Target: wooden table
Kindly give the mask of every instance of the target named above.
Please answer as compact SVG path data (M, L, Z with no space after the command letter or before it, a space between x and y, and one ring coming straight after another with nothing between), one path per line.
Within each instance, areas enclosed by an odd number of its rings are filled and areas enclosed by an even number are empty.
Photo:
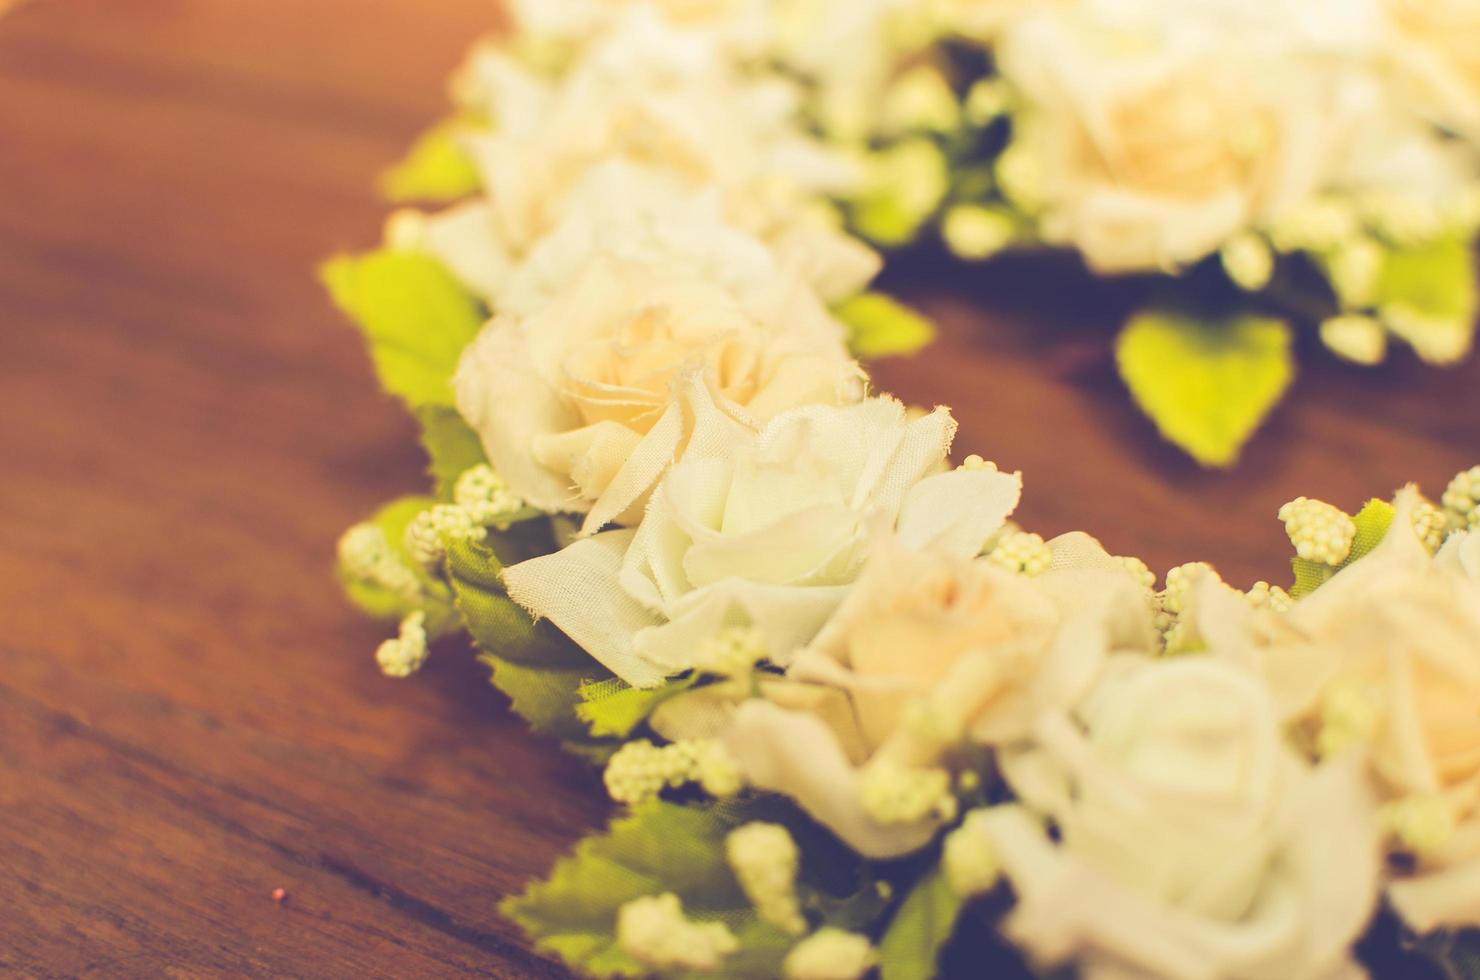
M328 307L311 273L327 253L375 244L383 213L371 180L443 106L442 78L494 14L479 0L41 0L0 20L0 834L0 972L34 976L255 976L564 975L527 947L494 906L606 816L597 777L509 716L462 645L450 643L414 681L383 680L370 655L385 632L347 609L329 572L336 535L384 498L422 486L412 424L376 388L357 338ZM1105 350L1122 287L1082 284L1070 298L1000 271L948 288L905 267L894 278L945 322L944 338L925 358L879 366L880 384L908 398L957 406L963 446L1028 473L1024 522L1048 533L1081 526L1158 566L1211 558L1235 581L1282 577L1284 543L1273 510L1300 492L1352 505L1415 478L1437 490L1451 473L1480 459L1480 368L1428 372L1406 358L1370 375L1321 361L1233 475L1201 473L1155 439L1111 377Z

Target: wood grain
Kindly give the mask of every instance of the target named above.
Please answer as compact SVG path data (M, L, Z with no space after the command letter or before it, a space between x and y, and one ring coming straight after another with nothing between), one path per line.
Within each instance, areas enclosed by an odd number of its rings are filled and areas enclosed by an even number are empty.
M422 485L411 424L376 388L358 340L327 307L311 272L325 254L374 243L384 211L371 180L443 106L442 80L471 38L494 23L491 5L473 0L43 0L0 21L0 658L0 971L23 976L562 976L497 916L496 903L606 817L597 778L509 716L462 645L449 644L413 682L382 680L369 656L383 633L346 608L329 573L336 534L383 499ZM1414 477L1433 486L1480 456L1478 367L1435 373L1404 359L1370 374L1319 361L1235 474L1203 474L1158 442L1112 380L1108 332L1128 290L1076 279L1070 293L1023 269L926 275L906 261L891 278L944 321L944 338L926 357L880 366L879 382L909 399L956 405L964 446L1028 473L1027 524L1048 532L1082 526L1159 567L1195 557L1216 560L1237 581L1280 576L1285 547L1272 510L1301 491L1352 505Z

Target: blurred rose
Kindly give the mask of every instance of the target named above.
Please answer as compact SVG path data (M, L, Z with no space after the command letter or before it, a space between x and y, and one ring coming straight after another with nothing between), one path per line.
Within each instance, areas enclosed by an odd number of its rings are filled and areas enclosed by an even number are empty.
M1356 764L1307 769L1286 746L1274 705L1257 681L1241 670L1208 658L1192 657L1169 661L1138 657L1116 660L1075 721L1066 715L1047 715L1038 727L1035 747L1009 757L1004 773L1024 804L993 809L978 825L993 844L1018 899L1002 930L1044 967L1076 960L1084 976L1199 978L1333 978L1351 970L1350 949L1372 913L1379 873L1376 818ZM1047 818L1059 832L1055 843L1036 818Z
M1307 195L1315 186L1329 152L1322 142L1327 97L1317 75L1298 57L1261 58L1231 37L1210 8L1196 7L1199 16L1169 13L1164 19L1119 21L1054 10L1024 18L1005 32L1001 44L1001 70L1026 103L1013 151L1038 201L1024 203L1042 207L1041 229L1048 242L1076 246L1096 270L1107 272L1174 268L1203 258L1239 230Z
M1289 718L1303 724L1317 750L1328 755L1350 748L1365 749L1380 797L1392 805L1394 848L1417 854L1421 874L1393 886L1394 903L1415 928L1426 930L1441 924L1480 924L1480 710L1480 535L1456 532L1437 557L1432 558L1411 527L1416 494L1411 488L1400 495L1391 529L1378 549L1344 569L1287 613L1253 612L1209 595L1198 625L1216 655L1251 666L1263 676Z
M1480 3L1475 0L1383 0L1392 27L1388 33L1393 53L1400 67L1414 84L1415 95L1435 121L1474 140L1480 140Z

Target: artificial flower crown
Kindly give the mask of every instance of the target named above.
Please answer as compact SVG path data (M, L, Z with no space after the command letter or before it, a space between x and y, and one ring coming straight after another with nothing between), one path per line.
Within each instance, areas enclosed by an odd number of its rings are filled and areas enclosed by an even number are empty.
M1289 320L1273 311L1298 286L1329 347L1356 360L1376 359L1391 333L1438 362L1467 349L1475 305L1468 242L1480 220L1474 176L1477 11L1468 3L1317 4L1294 13L1270 4L973 0L521 0L510 32L477 48L454 82L459 115L431 132L386 179L392 198L450 205L393 215L383 250L330 262L324 277L337 302L364 330L380 379L420 420L435 492L393 502L340 540L339 573L356 604L401 626L376 654L387 675L413 674L434 637L465 630L518 714L604 769L606 788L627 813L503 908L543 948L587 975L907 979L934 976L950 947L985 938L1040 972L1227 979L1344 977L1383 940L1463 970L1480 917L1480 467L1457 476L1436 503L1409 487L1354 514L1302 497L1279 511L1296 551L1294 587L1233 588L1202 562L1155 574L1080 532L1047 541L1010 523L1022 481L975 455L952 463L954 419L873 392L857 360L919 347L929 324L868 286L881 265L872 245L901 246L929 229L966 258L1025 243L1074 246L1098 270L1174 269L1220 298L1203 311L1183 298L1131 321L1118 351L1129 386L1167 435L1208 463L1226 463L1289 380Z

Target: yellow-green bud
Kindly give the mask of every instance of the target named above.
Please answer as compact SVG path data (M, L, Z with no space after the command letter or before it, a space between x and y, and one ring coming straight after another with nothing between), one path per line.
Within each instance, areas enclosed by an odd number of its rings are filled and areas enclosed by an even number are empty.
M870 942L866 936L829 927L820 930L795 945L783 961L782 970L784 980L861 980L876 964L877 958Z
M376 651L376 661L386 677L405 678L419 670L428 656L428 640L425 628L425 612L417 611L406 616L401 623L398 636L383 642Z
M739 942L726 925L716 922L693 922L685 916L680 898L672 893L634 899L618 908L616 931L617 944L622 950L644 964L655 968L712 971L718 969L725 958L739 949Z
M1300 558L1332 566L1340 566L1350 554L1356 533L1356 524L1350 516L1335 506L1315 499L1300 497L1283 505L1278 512L1278 518L1284 522L1287 534Z
M791 935L801 935L807 927L796 892L795 884L800 862L800 852L787 829L782 825L763 822L750 822L727 834L725 845L727 861L760 919Z

